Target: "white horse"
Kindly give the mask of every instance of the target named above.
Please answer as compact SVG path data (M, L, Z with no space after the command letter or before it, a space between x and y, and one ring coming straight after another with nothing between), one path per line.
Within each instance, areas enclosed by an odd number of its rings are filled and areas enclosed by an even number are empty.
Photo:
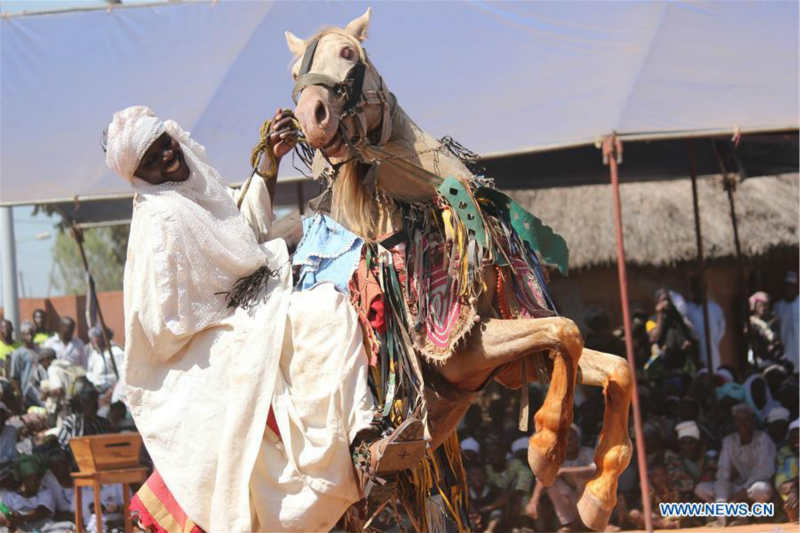
M306 41L286 32L287 45L296 59L292 72L298 98L295 112L308 143L316 150L313 171L318 177L330 163L338 167L332 187L331 215L364 239L372 240L402 228L399 202L431 202L444 175L465 179L473 177L463 163L412 121L400 106L369 59L361 43L366 39L370 9L343 28L326 28ZM485 268L486 287L477 304L480 321L442 366L430 365L444 380L462 390L475 391L492 376L505 385L515 389L536 378L534 368L548 367L551 382L542 407L535 415L535 432L529 440L528 461L537 478L546 486L553 484L565 452L568 429L572 422L574 386L577 382L603 388L605 400L604 424L595 453L596 475L586 484L577 508L584 523L592 529L603 530L616 503L617 479L631 459L631 443L627 433L629 408L633 376L625 359L584 348L580 332L572 321L564 317L501 319L492 313L496 268ZM438 446L455 428L468 406L468 399L457 407L439 405L431 398L431 431L434 446ZM374 161L382 162L371 169L370 185L365 185L365 169Z

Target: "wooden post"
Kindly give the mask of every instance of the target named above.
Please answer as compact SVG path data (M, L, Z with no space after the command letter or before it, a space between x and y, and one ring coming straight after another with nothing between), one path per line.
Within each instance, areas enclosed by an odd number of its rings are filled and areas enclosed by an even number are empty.
M702 238L696 178L696 163L694 145L694 140L689 139L688 144L689 166L692 188L693 205L695 226L696 245L697 249L698 274L700 278L701 287L701 301L703 316L703 323L706 353L706 367L709 373L713 373L714 369L712 365L713 361L711 350L711 345L707 295L706 294L705 267Z

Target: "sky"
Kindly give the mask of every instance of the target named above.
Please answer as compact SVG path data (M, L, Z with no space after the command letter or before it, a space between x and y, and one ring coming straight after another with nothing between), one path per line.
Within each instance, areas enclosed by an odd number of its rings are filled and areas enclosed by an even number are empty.
M57 231L55 227L59 217L49 217L42 214L33 216L33 206L19 206L13 208L13 217L17 248L17 267L21 275L18 287L19 297L38 297L53 296L57 294L50 285L50 276L53 264L51 253ZM105 5L105 0L25 0L23 1L0 1L0 13L18 13L26 11L44 11L82 7L93 7ZM153 3L153 0L124 0L125 4ZM3 282L0 276L0 306L3 299Z
M788 33L797 34L797 9L790 3L649 2L375 2L368 46L370 57L409 114L435 136L450 135L481 154L597 139L613 130L622 134L747 126L764 118L797 116L797 50L785 46ZM146 19L149 29L170 26L164 40L138 40L137 8L111 25L90 23L78 38L69 20L96 20L110 16L102 11L77 16L21 17L4 21L5 27L3 65L3 128L12 128L4 138L0 183L5 176L16 187L18 200L119 192L124 184L107 170L99 154L99 133L113 111L141 100L192 129L224 176L241 179L248 169L242 148L251 146L261 121L279 105L290 105L289 55L282 35L285 28L307 37L324 22L340 24L361 13L368 3L328 2L277 2L258 19L244 9L225 9L210 17L210 8L161 8L159 17ZM21 295L47 296L52 237L36 238L44 232L53 232L54 219L31 216L32 207L15 208L18 268L24 273ZM25 10L104 6L103 1L0 1L0 10L12 14ZM93 46L91 57L102 69L83 63L80 77L73 77L74 64L62 54L79 54L92 43L91 35L109 46ZM202 57L203 69L189 68L198 61L162 61L165 48L178 57ZM152 79L184 82L142 87L137 75L147 71ZM177 11L196 25L176 26L169 11ZM192 40L189 28L204 28L203 41ZM48 146L50 157L40 157L41 145ZM123 68L107 68L124 57ZM193 91L183 90L189 80Z

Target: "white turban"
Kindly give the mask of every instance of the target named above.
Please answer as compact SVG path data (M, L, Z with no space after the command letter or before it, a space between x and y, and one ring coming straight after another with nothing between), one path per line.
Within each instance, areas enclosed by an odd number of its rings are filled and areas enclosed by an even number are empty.
M675 430L677 434L678 439L685 437L691 437L700 440L700 434L699 429L695 421L685 421L680 423L675 426Z
M138 166L144 154L153 142L166 131L164 123L148 107L139 105L129 107L115 113L108 127L106 145L106 165L126 180L131 181Z
M770 423L781 420L788 421L790 417L790 412L785 408L781 406L777 406L772 408L768 413L766 418L766 422Z
M471 451L476 453L480 453L480 445L477 440L471 437L465 438L467 439L462 440L460 444L462 451Z
M800 429L800 418L793 420L790 424L789 423L788 430L789 432L795 429Z

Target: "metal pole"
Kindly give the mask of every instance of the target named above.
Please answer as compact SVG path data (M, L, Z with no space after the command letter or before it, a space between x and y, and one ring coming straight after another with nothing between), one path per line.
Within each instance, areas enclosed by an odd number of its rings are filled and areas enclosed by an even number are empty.
M626 270L618 173L618 164L622 162L622 145L615 133L605 138L602 146L604 163L609 165L611 182L613 194L613 201L617 246L617 255L618 271L625 337L626 353L628 363L634 376L636 372L628 296L627 275ZM632 399L637 455L637 460L645 526L648 533L653 531L650 495L646 461L646 453L642 425L637 384L635 378L632 382Z
M3 301L4 317L13 323L15 331L19 332L20 319L19 314L18 289L15 234L12 214L13 210L11 206L0 206L0 252L2 256Z
M706 367L710 373L714 371L712 364L713 363L711 349L710 328L709 324L708 303L706 293L705 268L700 218L699 213L699 206L697 190L696 162L694 146L694 141L690 139L688 143L689 167L691 179L695 228L698 267L701 287L701 301L703 316L704 341L706 352Z

